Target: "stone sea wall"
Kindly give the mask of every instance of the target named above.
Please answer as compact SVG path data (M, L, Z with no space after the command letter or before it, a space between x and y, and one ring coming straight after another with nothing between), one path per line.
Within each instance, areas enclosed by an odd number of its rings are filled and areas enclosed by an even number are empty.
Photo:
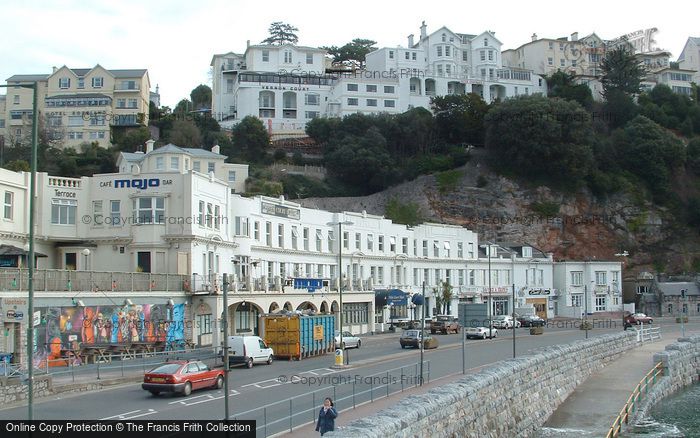
M409 396L391 407L366 418L353 421L341 429L323 436L336 438L435 437L476 437L480 438L521 437L532 437L538 429L575 388L592 374L637 344L636 333L629 331L539 349L529 355L502 361L491 368L465 377L448 385L433 389L424 394Z

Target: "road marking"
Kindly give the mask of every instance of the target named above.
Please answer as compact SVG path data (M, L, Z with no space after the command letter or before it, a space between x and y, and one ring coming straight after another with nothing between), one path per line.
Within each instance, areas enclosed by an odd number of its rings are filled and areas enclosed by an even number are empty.
M170 405L179 404L185 406L190 406L203 403L219 400L224 398L224 394L216 396L209 394L203 394L195 397L191 397L185 400L178 400L167 403ZM236 390L230 390L230 395L236 395L241 394ZM220 390L217 394L221 394Z
M124 413L116 415L109 417L103 418L100 420L111 420L109 419L125 420L137 418L157 413L154 409L149 409L145 412L141 413L138 413L142 410L137 410Z
M336 373L340 371L328 368L318 368L293 374L287 377L284 381L280 381L279 377L256 382L250 384L242 385L241 388L252 387L263 389L271 388L291 383L293 383L293 376L298 377L306 375L318 376L322 376Z

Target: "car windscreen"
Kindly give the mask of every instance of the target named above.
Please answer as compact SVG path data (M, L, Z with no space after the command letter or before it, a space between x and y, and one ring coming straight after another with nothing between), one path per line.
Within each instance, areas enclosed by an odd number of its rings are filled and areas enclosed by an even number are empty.
M175 374L179 369L182 365L180 364L170 363L172 364L164 364L157 367L148 372L150 373L167 374Z

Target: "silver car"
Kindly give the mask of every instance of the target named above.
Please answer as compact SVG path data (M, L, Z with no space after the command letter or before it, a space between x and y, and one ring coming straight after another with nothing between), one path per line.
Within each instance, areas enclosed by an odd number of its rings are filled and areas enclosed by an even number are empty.
M344 344L343 349L348 348L360 348L361 344L361 340L360 337L354 335L347 331L343 331L343 336L342 343ZM334 345L338 348L340 347L340 333L335 331Z
M485 327L470 327L466 329L466 336L468 339L472 338L481 339L492 338L496 338L498 334L498 330L492 327L489 334L489 328Z

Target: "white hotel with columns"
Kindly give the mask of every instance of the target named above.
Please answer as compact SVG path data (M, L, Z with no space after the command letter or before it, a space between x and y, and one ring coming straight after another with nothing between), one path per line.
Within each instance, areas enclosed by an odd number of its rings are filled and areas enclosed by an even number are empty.
M246 116L259 117L273 134L283 135L302 134L307 122L316 117L338 117L358 112L367 114L380 112L399 113L415 107L430 108L430 97L454 94L477 93L488 102L514 96L547 92L544 79L528 70L503 66L501 55L502 44L493 32L487 31L477 34L456 33L444 26L428 35L427 26L422 23L418 39L410 35L405 46L379 48L367 55L365 69L341 73L332 71L325 51L317 48L289 45L248 45L243 54L228 53L214 55L211 62L213 73L212 114L225 126L232 126Z
M552 257L526 244L481 242L475 232L459 226L426 223L413 227L393 223L388 219L363 212L332 212L308 208L282 198L240 196L248 166L225 163L215 146L213 151L168 145L154 150L149 143L144 154L121 153L118 173L78 178L55 177L40 172L37 177L36 246L38 267L36 307L85 305L94 306L126 301L145 304L186 303L186 318L199 322L188 335L194 344L219 344L218 331L212 329L223 310L221 275L227 273L233 276L229 296L232 333L257 333L258 314L282 310L338 313L339 250L342 246L343 310L348 328L357 334L386 329L390 319L414 319L422 310L417 299L425 283L428 316L445 312L435 308L436 292L445 281L454 288L448 312L456 316L458 301L486 302L490 285L494 315L513 312L512 288L515 284L515 308L530 307L547 319L557 315L580 316L582 301L588 297L590 312L620 310L620 261L555 262ZM28 230L29 174L0 169L0 193L4 202L0 226L0 299L26 298L26 251ZM392 307L386 300L387 292L396 289L405 293L406 302ZM8 331L19 321L6 319L4 312L0 321ZM338 235L337 221L349 222ZM587 296L582 295L584 284L592 283ZM68 286L60 282L58 278L68 279Z

